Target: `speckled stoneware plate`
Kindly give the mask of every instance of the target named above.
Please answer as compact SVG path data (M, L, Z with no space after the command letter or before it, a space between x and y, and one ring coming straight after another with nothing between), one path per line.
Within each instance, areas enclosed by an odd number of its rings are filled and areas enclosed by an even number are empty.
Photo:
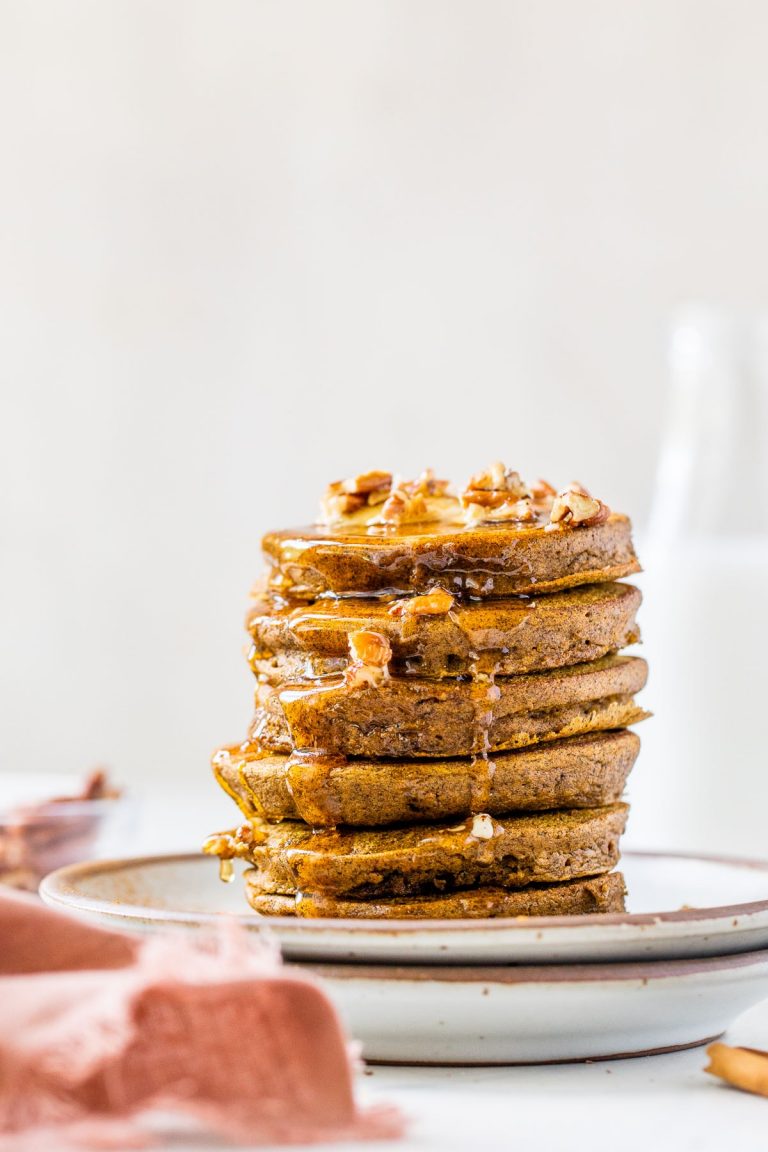
M628 884L628 913L568 917L450 921L408 921L320 920L262 917L247 912L240 877L230 886L219 882L216 862L200 855L153 857L76 864L58 870L44 879L40 893L45 901L117 928L143 931L171 927L195 929L229 913L252 931L272 930L287 959L375 964L468 965L583 963L720 956L768 948L768 863L659 853L625 853L621 866Z
M657 1053L703 1044L719 1036L739 1014L768 996L768 950L728 956L606 964L459 966L329 964L301 965L321 978L353 1037L362 1044L363 1056L371 1061L414 1064L497 1064L571 1061Z

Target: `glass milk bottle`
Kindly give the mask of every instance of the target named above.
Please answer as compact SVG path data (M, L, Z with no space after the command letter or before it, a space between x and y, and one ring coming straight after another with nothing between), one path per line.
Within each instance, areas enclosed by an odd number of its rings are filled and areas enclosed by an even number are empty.
M651 679L641 701L656 714L639 729L644 749L629 786L631 842L636 845L768 857L768 396L768 317L727 314L697 308L683 314L672 335L670 404L659 463L654 508L641 555L646 572L640 581L645 597L641 620Z

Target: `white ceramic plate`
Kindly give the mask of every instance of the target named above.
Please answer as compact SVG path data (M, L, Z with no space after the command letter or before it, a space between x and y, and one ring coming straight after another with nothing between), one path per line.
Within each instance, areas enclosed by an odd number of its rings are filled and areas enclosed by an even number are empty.
M542 964L715 956L768 948L768 863L654 853L626 853L621 864L629 888L629 913L569 917L454 921L388 921L310 920L259 916L247 913L241 883L221 884L214 860L198 855L139 858L78 864L58 870L44 879L40 892L45 901L121 929L147 930L173 926L192 930L224 913L234 915L250 930L272 929L287 959L399 964Z
M377 1062L443 1064L505 1064L597 1059L662 1052L705 1043L721 1034L741 1012L768 996L768 950L724 957L633 963L488 967L327 965L300 965L318 974L354 1038L362 1043L364 1058Z

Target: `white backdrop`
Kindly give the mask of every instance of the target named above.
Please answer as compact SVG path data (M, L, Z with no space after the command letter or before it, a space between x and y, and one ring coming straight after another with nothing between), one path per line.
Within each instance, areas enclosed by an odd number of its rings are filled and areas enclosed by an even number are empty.
M757 0L543 0L363 0L204 2L157 0L0 0L0 536L0 766L72 770L105 760L126 780L207 786L207 754L216 743L243 735L251 703L240 625L264 529L307 519L326 480L375 465L413 472L428 463L459 478L497 456L530 475L580 479L644 523L666 384L665 343L669 315L686 298L760 300L768 264L767 5Z

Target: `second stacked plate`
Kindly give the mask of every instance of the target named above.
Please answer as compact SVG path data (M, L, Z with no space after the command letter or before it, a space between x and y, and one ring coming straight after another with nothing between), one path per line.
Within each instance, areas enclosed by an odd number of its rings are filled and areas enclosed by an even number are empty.
M369 1060L407 1063L511 1063L606 1058L701 1044L720 1034L737 1015L768 995L768 863L657 853L626 853L621 861L629 889L628 913L573 917L451 921L294 920L243 913L240 887L220 884L210 860L197 856L150 857L72 865L46 877L40 890L44 901L123 930L208 930L222 915L233 917L249 931L274 934L286 960L317 973Z

